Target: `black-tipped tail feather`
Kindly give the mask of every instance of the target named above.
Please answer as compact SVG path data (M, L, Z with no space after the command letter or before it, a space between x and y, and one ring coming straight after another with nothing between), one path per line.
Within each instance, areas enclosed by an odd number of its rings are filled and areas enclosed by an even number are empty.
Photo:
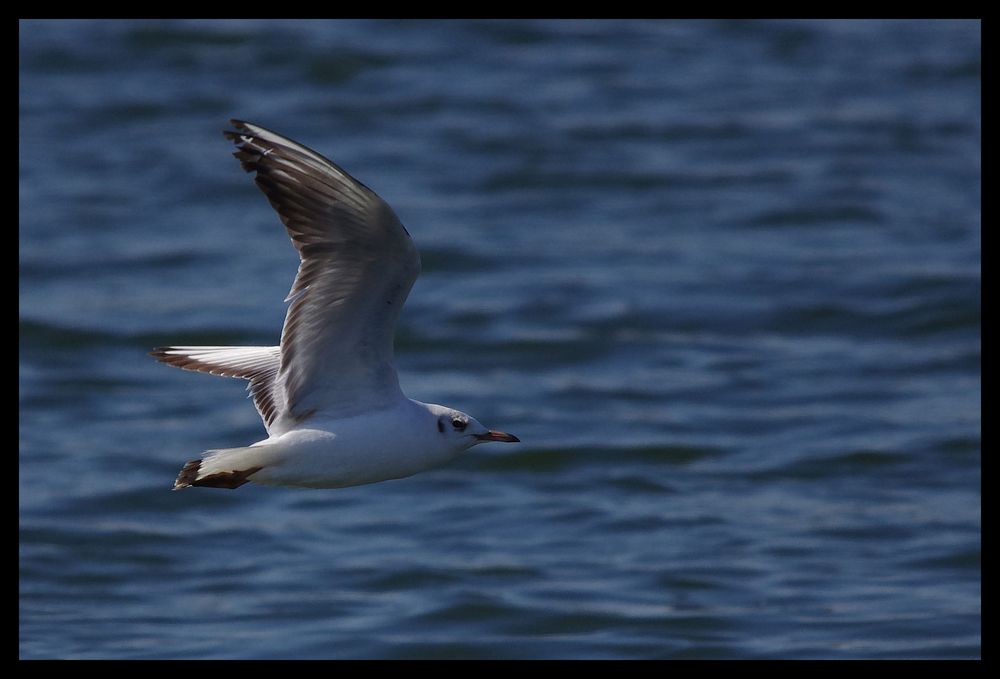
M194 460L186 463L175 481L173 491L193 486L197 486L232 489L238 488L249 481L249 477L264 467L258 466L243 470L236 470L225 472L218 472L199 478L202 460Z

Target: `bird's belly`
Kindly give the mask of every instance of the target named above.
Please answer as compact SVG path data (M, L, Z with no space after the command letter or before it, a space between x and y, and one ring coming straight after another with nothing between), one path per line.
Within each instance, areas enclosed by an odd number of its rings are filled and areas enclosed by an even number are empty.
M446 461L421 454L418 446L409 445L391 432L374 432L367 430L357 434L348 427L336 432L319 429L296 430L258 444L262 446L274 446L273 463L264 467L251 478L253 482L269 485L284 485L317 488L335 488L366 484L409 476Z

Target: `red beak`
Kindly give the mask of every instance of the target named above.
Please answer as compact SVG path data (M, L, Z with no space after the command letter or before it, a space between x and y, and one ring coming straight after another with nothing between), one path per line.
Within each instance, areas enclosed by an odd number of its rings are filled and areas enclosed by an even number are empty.
M483 434L474 435L478 440L483 441L515 442L519 442L519 439L514 435L503 432L491 430Z

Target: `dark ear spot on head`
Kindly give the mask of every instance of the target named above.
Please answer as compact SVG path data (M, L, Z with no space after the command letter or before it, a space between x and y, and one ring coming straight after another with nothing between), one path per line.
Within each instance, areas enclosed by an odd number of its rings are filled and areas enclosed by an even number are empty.
M437 423L437 427L439 432L442 433L446 430L443 423L441 419L438 419Z

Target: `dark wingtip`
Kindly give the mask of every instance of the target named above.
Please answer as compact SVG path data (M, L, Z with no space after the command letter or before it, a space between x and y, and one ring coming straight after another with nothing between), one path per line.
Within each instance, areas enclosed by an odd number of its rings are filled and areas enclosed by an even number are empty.
M248 132L245 121L233 118L229 120L230 125L235 129L224 129L223 134L225 138L238 144L242 141L241 137L245 136Z
M236 145L232 155L239 160L243 169L249 173L259 171L258 161L269 153L268 149L254 143L255 138L250 130L246 127L247 123L238 119L231 119L230 123L237 129L223 131L224 137Z

